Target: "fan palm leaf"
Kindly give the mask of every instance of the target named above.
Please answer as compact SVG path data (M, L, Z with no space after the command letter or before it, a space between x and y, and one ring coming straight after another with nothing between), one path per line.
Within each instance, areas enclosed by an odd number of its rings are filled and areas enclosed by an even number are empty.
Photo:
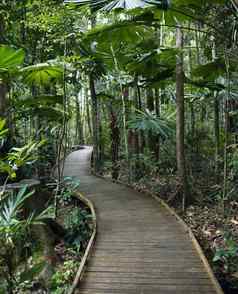
M152 132L154 135L158 135L166 139L168 139L174 132L174 126L173 122L172 117L174 114L167 116L166 118L158 117L154 114L148 110L144 112L137 110L137 112L128 123L128 125L129 129L133 129L136 131Z
M96 10L100 9L108 11L115 9L127 9L142 8L146 7L150 5L155 5L163 9L167 9L169 5L169 0L113 0L115 1L107 0L66 0L65 3L74 3L79 5L83 5L87 4L91 6L93 8L92 9Z
M19 71L23 74L23 79L27 84L34 85L46 85L50 84L54 79L54 81L62 79L63 74L63 69L61 66L55 65L48 63L41 63L34 65L23 68Z

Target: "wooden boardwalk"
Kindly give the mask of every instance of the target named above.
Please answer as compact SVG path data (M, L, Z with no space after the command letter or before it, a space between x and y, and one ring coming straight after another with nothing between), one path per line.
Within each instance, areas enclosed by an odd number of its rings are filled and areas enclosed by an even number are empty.
M88 147L82 150L71 153L68 157L65 164L65 175L78 177L81 182L80 191L95 204L98 224L98 230L96 242L93 251L77 293L84 294L167 294L171 293L184 294L206 294L223 293L216 289L216 283L212 280L184 228L173 215L151 197L136 192L126 187L111 182L107 182L90 174L90 158L92 149Z

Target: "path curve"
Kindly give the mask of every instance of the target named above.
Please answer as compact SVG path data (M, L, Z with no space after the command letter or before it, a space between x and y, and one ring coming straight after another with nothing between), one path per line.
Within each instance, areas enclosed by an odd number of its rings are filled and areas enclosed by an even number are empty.
M166 294L208 294L221 293L210 277L191 240L188 233L175 217L154 199L141 193L136 192L124 186L103 180L90 174L90 162L92 147L85 147L85 149L73 152L66 159L64 175L77 177L80 181L80 191L95 204L98 223L98 232L94 250L87 266L81 283L76 293L85 294Z

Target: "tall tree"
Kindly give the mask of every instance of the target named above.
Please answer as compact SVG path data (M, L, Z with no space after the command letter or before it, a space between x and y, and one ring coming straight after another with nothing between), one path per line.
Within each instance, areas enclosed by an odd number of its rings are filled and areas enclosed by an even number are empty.
M184 210L187 200L188 193L187 180L186 170L185 153L185 118L184 111L185 113L184 102L184 80L183 59L183 55L182 51L183 47L183 32L178 24L176 31L176 46L178 50L176 65L176 106L177 110L176 119L176 147L177 167L179 180L180 180L182 196L182 204Z

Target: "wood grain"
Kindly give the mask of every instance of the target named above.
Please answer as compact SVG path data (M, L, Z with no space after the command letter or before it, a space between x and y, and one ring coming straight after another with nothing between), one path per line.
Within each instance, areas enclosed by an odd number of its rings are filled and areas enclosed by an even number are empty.
M166 294L170 293L185 294L206 294L223 293L212 274L209 265L204 261L204 257L192 239L190 230L180 222L174 213L150 196L136 192L122 185L106 181L90 174L90 160L92 147L87 148L71 153L67 158L65 165L65 176L74 176L81 181L80 192L93 201L97 216L97 235L95 245L81 281L75 293L80 294Z

